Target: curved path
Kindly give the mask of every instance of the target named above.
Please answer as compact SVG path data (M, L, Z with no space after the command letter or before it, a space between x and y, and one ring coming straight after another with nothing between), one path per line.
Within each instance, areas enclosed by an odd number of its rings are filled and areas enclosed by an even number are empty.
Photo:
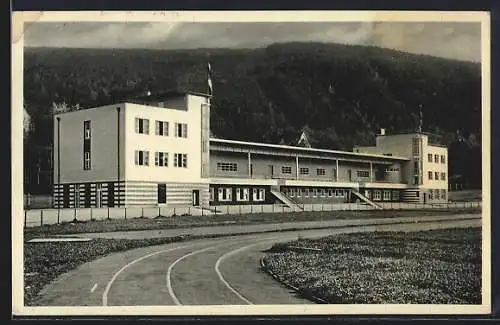
M456 227L473 227L481 226L481 219L464 218L464 219L374 225L361 225L353 227L314 230L294 231L198 240L141 248L110 255L85 264L70 272L63 275L47 286L41 293L37 305L62 306L146 306L169 305L238 305L261 304L313 304L280 284L260 269L259 262L265 251L275 242L294 240L299 236L306 237L321 237L339 233L369 231L409 231Z

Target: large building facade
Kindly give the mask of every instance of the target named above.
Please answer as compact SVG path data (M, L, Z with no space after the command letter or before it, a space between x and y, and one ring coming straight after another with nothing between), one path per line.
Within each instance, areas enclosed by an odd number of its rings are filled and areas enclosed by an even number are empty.
M355 147L353 152L307 148L210 138L210 101L207 95L192 93L170 93L134 99L129 102L58 114L54 119L54 203L57 208L134 206L192 206L207 207L215 205L283 203L289 205L304 203L365 201L371 204L387 201L426 202L441 202L447 200L447 148L429 144L427 133L385 135L381 132L374 147Z

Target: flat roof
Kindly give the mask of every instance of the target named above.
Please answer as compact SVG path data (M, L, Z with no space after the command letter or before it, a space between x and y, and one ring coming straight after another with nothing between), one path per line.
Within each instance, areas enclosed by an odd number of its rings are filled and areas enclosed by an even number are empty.
M405 157L391 156L372 154L351 152L347 151L332 150L326 149L311 148L307 148L295 146L282 145L262 143L231 140L214 138L210 138L210 142L225 144L230 145L237 145L255 147L273 149L280 149L287 150L300 151L306 153L322 153L342 155L347 155L353 157L360 157L358 158L366 157L383 159L390 160L403 160L407 161L411 159Z

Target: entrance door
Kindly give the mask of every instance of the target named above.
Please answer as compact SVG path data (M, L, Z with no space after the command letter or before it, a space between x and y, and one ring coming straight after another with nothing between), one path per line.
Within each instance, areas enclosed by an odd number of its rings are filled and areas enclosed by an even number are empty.
M165 204L166 202L166 184L158 184L157 187L157 198L158 204Z
M199 206L200 204L200 191L198 190L193 190L192 193L192 198L193 206Z
M346 172L348 172L348 179L351 183L352 179L352 172L350 169Z
M269 165L269 170L271 179L274 175L274 167L273 165Z
M427 203L427 193L424 193L423 198L424 204Z

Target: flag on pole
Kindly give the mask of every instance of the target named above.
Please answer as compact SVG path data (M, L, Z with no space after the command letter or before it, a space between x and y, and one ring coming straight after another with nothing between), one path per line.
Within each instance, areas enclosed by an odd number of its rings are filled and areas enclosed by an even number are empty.
M208 73L207 77L208 89L208 94L211 96L213 93L213 87L212 83L211 74L212 74L210 61L208 61L208 69L207 73Z

